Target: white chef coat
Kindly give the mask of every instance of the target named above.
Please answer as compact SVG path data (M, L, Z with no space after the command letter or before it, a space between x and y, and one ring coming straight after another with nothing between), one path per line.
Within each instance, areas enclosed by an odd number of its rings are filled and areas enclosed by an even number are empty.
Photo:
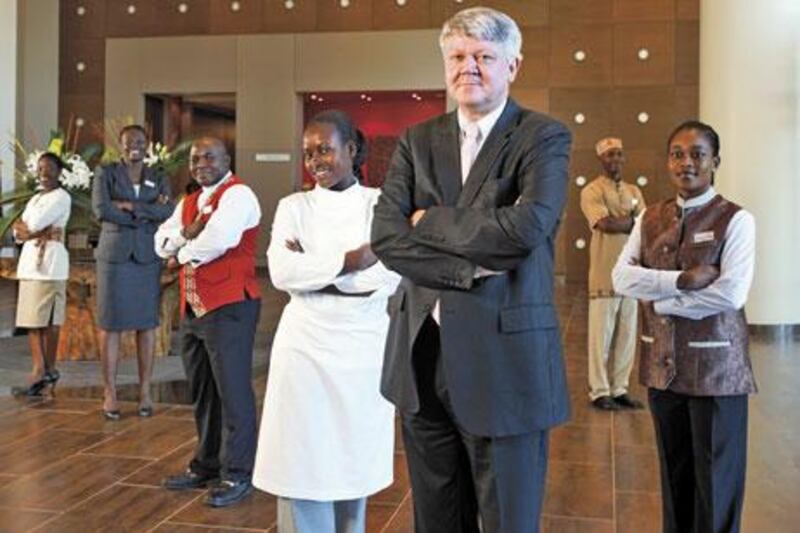
M273 341L253 482L256 487L282 497L323 501L353 499L368 496L390 485L393 479L394 409L378 392L385 340L389 322L385 305L401 279L378 262L366 270L340 276L346 252L369 241L372 212L380 191L355 185L339 193L318 187L309 192L294 194L280 201L275 216L267 255L271 280L277 288L289 292L291 299L285 308ZM313 292L332 284L345 293L376 291L367 297L343 296ZM284 242L297 239L305 252L290 252Z
M69 273L69 255L63 242L65 228L71 213L71 195L65 190L60 187L47 192L42 191L34 195L28 202L21 216L21 220L25 223L30 232L35 233L49 226L62 229L62 240L48 240L45 245L45 250L42 264L38 267L39 250L35 239L27 241L23 244L17 267L17 278L23 280L67 280Z

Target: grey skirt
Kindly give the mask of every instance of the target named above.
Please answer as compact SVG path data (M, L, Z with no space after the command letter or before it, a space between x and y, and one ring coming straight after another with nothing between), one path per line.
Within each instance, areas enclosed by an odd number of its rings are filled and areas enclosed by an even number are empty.
M120 263L96 261L97 305L96 323L98 327L108 331L143 330L155 328L159 323L160 283L161 262L142 264L131 261Z

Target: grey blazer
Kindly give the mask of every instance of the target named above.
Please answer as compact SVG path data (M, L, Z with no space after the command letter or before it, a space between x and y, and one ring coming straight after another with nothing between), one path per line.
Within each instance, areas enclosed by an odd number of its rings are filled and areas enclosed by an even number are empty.
M523 109L510 100L482 147L462 189L457 117L455 111L414 127L402 135L388 171L381 196L376 206L371 236L373 250L384 264L404 277L388 305L390 319L381 386L382 393L403 412L418 412L419 405L412 359L416 336L438 298L440 305L440 337L444 376L457 422L472 435L499 437L546 429L569 419L569 401L553 292L554 239L566 196L571 135L564 125L547 116ZM504 274L475 279L476 265ZM408 218L418 209L426 209L425 217L412 229Z
M113 263L119 263L131 260L141 263L151 263L159 260L154 248L154 235L159 225L171 215L175 206L172 197L168 178L148 166L143 169L140 189L138 197L124 165L120 162L96 168L92 192L92 207L95 215L101 224L100 242L94 253L96 260ZM129 201L134 203L134 212L130 213L119 209L112 203L116 201ZM158 202L159 194L170 198L165 205Z

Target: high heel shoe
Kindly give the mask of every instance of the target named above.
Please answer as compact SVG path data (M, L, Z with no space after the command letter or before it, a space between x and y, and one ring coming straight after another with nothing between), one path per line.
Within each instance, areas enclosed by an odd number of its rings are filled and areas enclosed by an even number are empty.
M50 392L52 396L55 396L55 391L56 385L60 378L60 373L55 368L51 371L46 371L43 378L51 387Z
M107 410L103 409L103 414L106 419L112 421L116 421L120 420L121 416L121 412L117 409L113 410Z
M16 387L12 389L12 393L14 396L32 398L41 397L43 391L48 384L46 377L44 377L32 383L27 387Z

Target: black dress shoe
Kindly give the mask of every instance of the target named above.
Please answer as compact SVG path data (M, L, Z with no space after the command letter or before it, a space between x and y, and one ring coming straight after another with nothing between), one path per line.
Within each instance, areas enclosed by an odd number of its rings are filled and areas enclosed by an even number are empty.
M617 405L624 409L628 409L635 410L643 409L644 405L639 401L631 397L627 394L622 394L622 395L614 397L613 400Z
M213 507L223 507L231 505L240 501L247 497L253 491L253 487L250 480L224 480L211 490L205 501L206 505Z
M205 488L210 485L212 485L218 481L218 476L214 475L205 475L196 473L188 469L185 473L169 476L162 481L163 486L170 490L185 490Z
M591 402L594 407L601 410L612 411L620 410L620 406L609 396L602 396L597 398Z

